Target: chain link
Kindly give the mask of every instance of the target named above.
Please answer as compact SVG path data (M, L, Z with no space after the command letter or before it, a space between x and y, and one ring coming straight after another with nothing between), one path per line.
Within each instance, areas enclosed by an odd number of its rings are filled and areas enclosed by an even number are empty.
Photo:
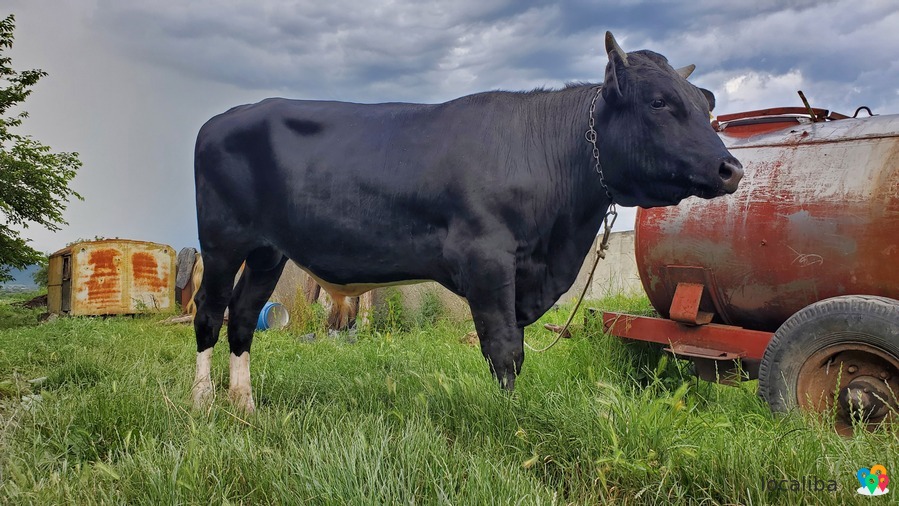
M597 143L598 135L595 129L595 112L596 102L601 92L601 85L593 97L590 108L588 124L589 128L585 134L586 140L592 144L592 152L595 163L595 169L600 178L600 183L609 200L610 204L604 217L604 228L603 237L597 251L597 256L596 263L601 259L605 259L606 253L609 247L610 234L618 215L616 205L609 189L605 182L599 155L599 151ZM593 272L591 270L590 279L592 279ZM595 271L596 264L593 266Z
M610 235L618 216L616 204L613 202L608 209L604 218L604 230L602 239L599 247L597 250L597 254L598 258L605 259L606 257L606 252L609 247Z
M608 187L605 182L604 175L600 161L598 145L597 146L598 135L595 129L595 114L596 102L600 95L602 87L597 87L596 93L593 97L590 106L588 123L589 127L585 134L585 138L592 146L592 152L595 163L595 170L598 174L600 178L600 183L608 198L609 198L610 204L614 204L614 200Z

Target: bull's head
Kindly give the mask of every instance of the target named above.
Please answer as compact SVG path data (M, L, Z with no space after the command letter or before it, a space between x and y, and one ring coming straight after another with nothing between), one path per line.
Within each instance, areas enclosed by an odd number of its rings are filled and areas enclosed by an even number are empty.
M709 114L714 105L714 97L711 92L698 88L686 80L693 67L675 70L662 55L644 50L626 53L620 48L611 33L607 32L605 42L609 60L601 93L605 105L597 110L597 132L605 180L615 201L623 205L649 207L672 205L691 195L710 198L735 192L743 173L741 163L731 155L710 125Z

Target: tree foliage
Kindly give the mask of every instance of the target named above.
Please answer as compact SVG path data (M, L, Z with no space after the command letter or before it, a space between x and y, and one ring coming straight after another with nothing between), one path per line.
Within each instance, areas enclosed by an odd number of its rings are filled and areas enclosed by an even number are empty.
M32 273L32 279L37 286L45 290L48 286L49 280L49 259L47 256L43 256L37 264L38 265L38 269Z
M15 22L14 14L0 21L0 281L8 280L10 268L23 268L39 262L43 255L31 247L15 228L24 228L36 224L54 231L64 225L63 212L69 199L82 197L67 186L81 164L77 153L53 152L51 148L26 135L18 134L14 131L28 115L25 111L11 113L12 108L18 108L32 92L31 87L48 74L40 69L14 71L8 52L13 46Z

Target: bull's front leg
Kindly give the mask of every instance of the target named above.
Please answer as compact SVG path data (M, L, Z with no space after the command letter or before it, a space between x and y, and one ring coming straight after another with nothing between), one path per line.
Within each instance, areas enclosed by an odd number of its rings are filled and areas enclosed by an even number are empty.
M515 270L513 257L509 255L499 255L494 251L485 253L471 262L472 272L468 279L466 294L480 341L482 354L488 362L490 369L502 388L510 391L514 389L516 377L521 370L524 358L523 339L523 328L518 325L515 308Z
M523 329L516 326L514 321L510 324L505 317L501 317L490 311L476 310L472 307L472 312L480 341L482 354L488 362L491 371L501 387L509 391L514 389L516 377L520 373L524 358L523 341Z

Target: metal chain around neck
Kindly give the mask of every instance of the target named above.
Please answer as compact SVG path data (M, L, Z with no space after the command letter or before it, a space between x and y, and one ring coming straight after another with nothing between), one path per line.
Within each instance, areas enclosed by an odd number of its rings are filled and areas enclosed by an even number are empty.
M592 99L589 111L588 123L589 127L585 134L585 138L592 146L592 152L595 163L595 170L598 174L600 178L600 183L610 201L610 205L614 205L614 200L610 191L605 181L599 155L599 151L597 143L598 139L598 135L595 129L595 115L596 103L601 93L602 87L598 86L595 94Z

